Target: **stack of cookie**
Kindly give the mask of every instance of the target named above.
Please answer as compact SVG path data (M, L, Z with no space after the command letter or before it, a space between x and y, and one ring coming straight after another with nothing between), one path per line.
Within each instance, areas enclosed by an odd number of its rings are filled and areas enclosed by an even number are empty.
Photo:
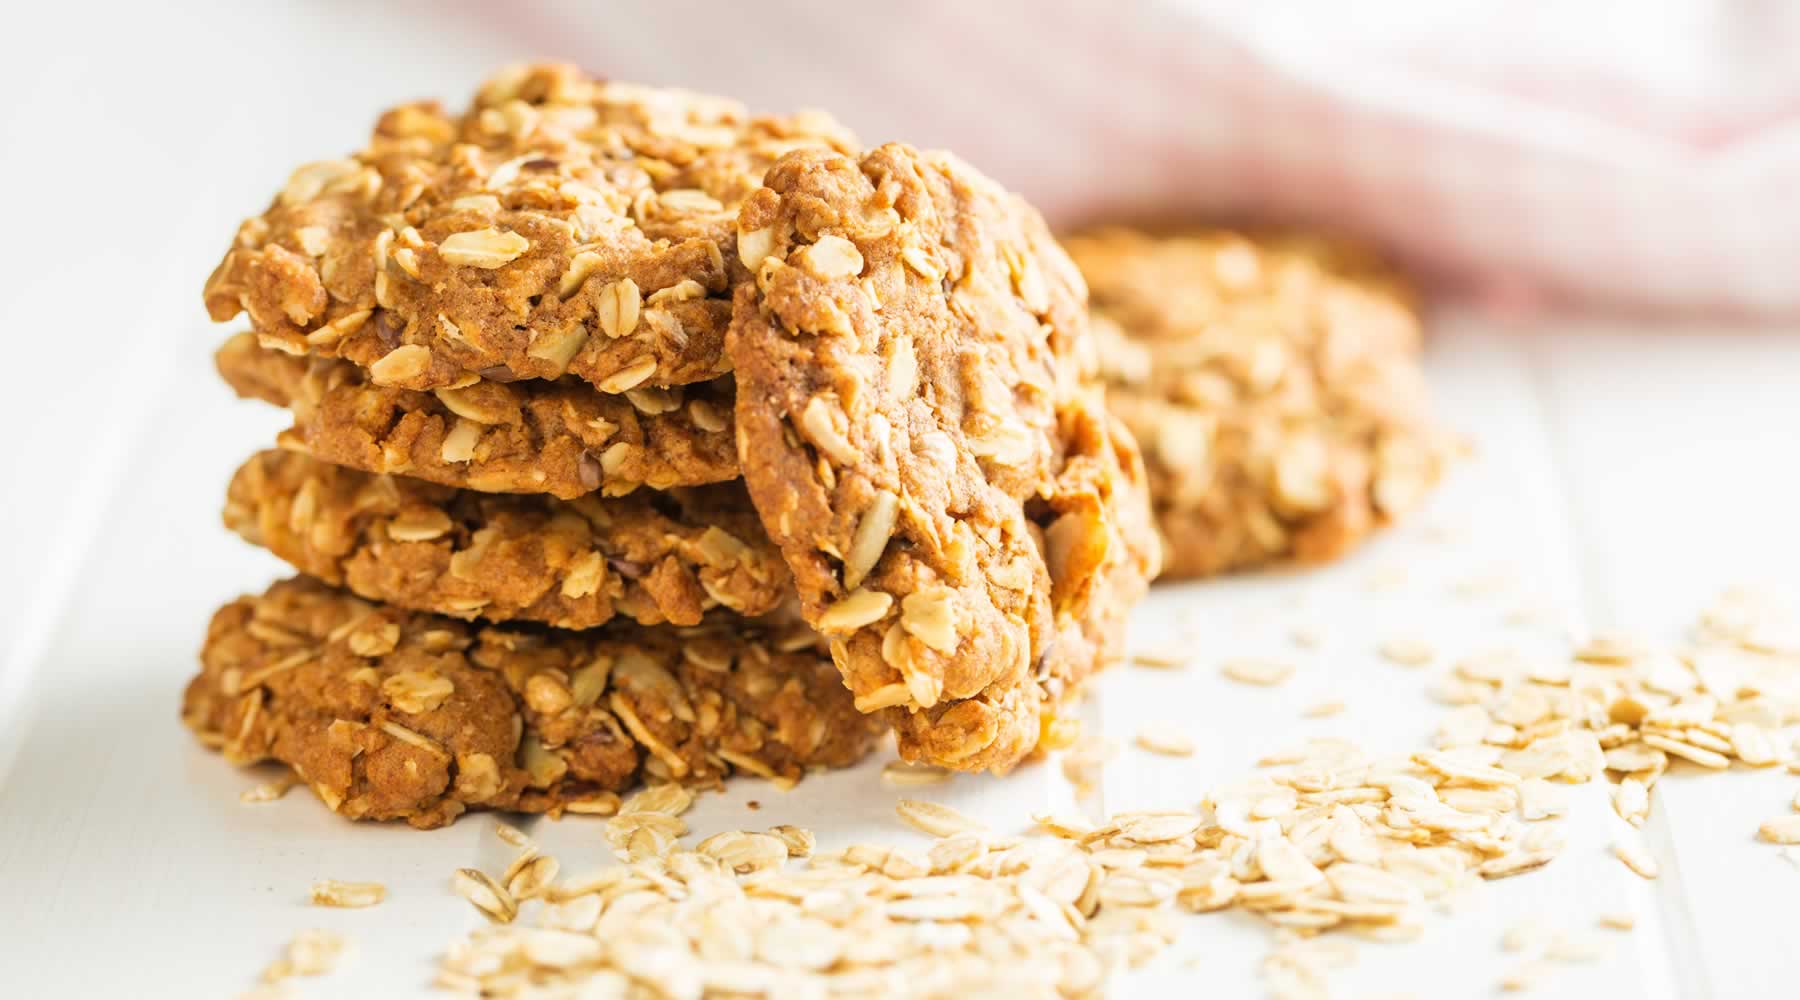
M1208 230L1160 234L1113 227L1071 237L1065 242L1091 289L1092 324L1109 387L1109 404L1144 445L1168 578L1204 576L1280 562L1321 562L1341 556L1375 529L1419 505L1459 446L1433 420L1421 366L1422 327L1414 293L1396 275L1359 247L1315 237Z
M1106 415L1080 278L1033 210L952 157L891 145L867 151L822 114L752 119L733 101L595 80L565 66L528 66L495 76L461 116L422 102L387 111L359 155L301 166L265 213L247 221L205 289L212 317L251 321L217 353L219 371L239 394L290 409L295 424L239 470L228 490L226 525L305 573L215 615L183 716L234 762L282 761L342 815L440 825L469 808L607 812L636 780L712 782L737 769L781 780L854 761L890 726L906 758L966 770L1004 770L1066 730L1066 707L1084 676L1116 655L1123 618L1154 572L1157 548L1136 446Z

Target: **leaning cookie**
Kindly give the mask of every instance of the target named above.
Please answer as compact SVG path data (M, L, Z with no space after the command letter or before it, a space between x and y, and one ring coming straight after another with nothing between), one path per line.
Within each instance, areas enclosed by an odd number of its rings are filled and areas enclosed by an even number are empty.
M813 766L848 766L871 749L879 729L854 708L829 660L806 629L777 632L727 626L676 629L619 625L580 634L535 628L477 627L457 620L376 606L302 577L228 604L213 617L202 654L203 671L188 684L182 717L201 739L240 766L273 759L289 766L334 811L352 819L401 819L418 828L442 826L470 808L544 812L607 810L616 802L609 794L647 779L712 785L734 770L789 781Z
M1101 423L1079 276L1030 207L952 157L888 144L858 159L819 150L796 151L776 163L740 215L737 248L756 280L739 290L728 345L739 381L736 417L741 464L757 510L793 570L805 617L832 638L832 654L862 709L886 712L906 757L965 770L1006 770L1035 748L1058 671L1048 666L1062 614L1096 586L1118 531L1110 504L1066 504L1060 475L1079 436ZM1094 596L1128 608L1134 592ZM1086 672L1092 663L1070 663L1060 673ZM1131 491L1107 493L1129 503Z
M1029 683L992 687L980 696L942 710L890 711L887 720L895 728L902 753L915 761L957 760L970 744L980 743L982 755L992 760L1020 759L1034 751L1064 748L1079 731L1079 706L1088 677L1122 658L1127 618L1158 572L1162 552L1151 515L1145 469L1133 438L1118 420L1109 418L1097 399L1068 408L1064 420L1065 449L1053 488L1046 491L1045 510L1034 519L1049 526L1037 534L1053 580L1051 630Z
M851 149L855 141L823 113L753 118L734 100L596 79L566 65L518 66L487 81L465 113L450 117L434 101L402 105L381 116L365 149L351 157L301 165L263 215L247 220L205 287L206 308L220 322L246 312L264 344L293 353L345 359L368 370L376 384L422 390L453 386L472 375L510 380L573 376L607 392L708 381L729 369L722 347L734 286L746 276L734 247L736 207L775 158L799 146Z
M309 575L373 601L464 618L537 621L568 629L591 628L621 614L643 624L695 625L714 607L753 617L773 611L791 595L790 577L779 553L767 538L740 483L602 499L593 495L566 502L542 495L483 495L403 477L364 473L291 452L272 450L254 456L233 476L224 513L225 526Z
M1376 529L1416 506L1436 483L1457 447L1431 415L1420 360L1422 329L1412 293L1394 274L1354 247L1320 240L1247 236L1221 230L1163 236L1108 228L1064 241L1087 280L1101 363L1109 383L1108 405L1143 442L1165 553L1165 577L1194 577L1283 561L1316 562L1339 557Z
M503 382L477 380L466 386L423 392L374 385L364 370L349 362L298 357L259 346L250 334L230 338L214 356L220 373L239 394L291 409L295 425L279 439L283 447L303 451L329 462L370 472L402 474L441 484L495 493L546 493L566 500L596 492L617 497L643 486L660 489L728 481L739 476L731 423L733 389L729 378L693 386L638 390L611 396L575 380Z

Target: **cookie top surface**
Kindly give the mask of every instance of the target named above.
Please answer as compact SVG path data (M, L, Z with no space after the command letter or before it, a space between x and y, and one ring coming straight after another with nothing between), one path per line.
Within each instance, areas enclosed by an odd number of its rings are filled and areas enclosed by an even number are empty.
M465 387L424 392L374 385L365 370L347 361L299 357L259 346L252 334L230 338L214 356L219 372L238 394L290 409L295 426L280 437L282 446L363 471L400 474L482 492L547 493L567 500L588 494L625 495L645 485L657 490L737 479L738 464L732 431L733 385L728 377L696 385L605 394L576 379L499 382L483 379Z
M371 604L304 577L223 606L210 623L199 675L188 685L183 720L236 764L275 759L289 765L335 812L358 819L401 819L420 827L440 826L470 808L546 811L606 809L607 794L646 779L711 784L734 770L794 781L809 767L850 765L873 746L879 727L855 709L816 637L803 628L780 630L708 625L692 629L615 624L584 632L486 626Z
M367 147L350 157L301 165L264 213L246 221L205 288L206 309L218 321L246 312L264 344L290 352L348 359L368 369L379 384L419 390L456 385L474 373L511 379L573 375L607 392L707 381L728 369L723 350L732 286L745 276L734 245L736 208L775 158L799 146L851 147L854 141L823 113L754 118L729 99L594 79L569 66L519 66L490 78L461 115L446 114L434 101L401 105L380 116Z
M561 501L545 495L480 494L404 477L365 473L292 452L272 450L256 454L236 472L229 487L224 518L227 527L309 575L374 601L462 618L539 621L565 629L588 629L621 615L642 624L698 625L713 608L755 617L776 610L792 594L789 574L779 552L765 534L740 483Z
M1397 274L1355 245L1323 239L1214 230L1162 235L1107 228L1067 238L1065 244L1089 283L1094 331L1112 408L1142 441L1167 549L1169 576L1202 575L1284 560L1316 561L1338 556L1383 522L1415 506L1436 482L1455 447L1432 416L1420 359L1423 328L1414 293Z
M862 707L913 719L913 737L902 728L902 753L960 769L1006 769L1034 746L1037 737L1003 738L1025 713L1035 719L1042 699L1034 680L1055 631L1055 593L1073 584L1056 578L1043 538L1067 445L1063 418L1090 399L1093 367L1080 278L1031 208L953 157L889 144L857 158L822 150L799 150L777 161L739 215L738 249L756 279L739 290L728 345L738 377L737 440L746 481L765 526L788 558L807 619L832 639L833 656Z

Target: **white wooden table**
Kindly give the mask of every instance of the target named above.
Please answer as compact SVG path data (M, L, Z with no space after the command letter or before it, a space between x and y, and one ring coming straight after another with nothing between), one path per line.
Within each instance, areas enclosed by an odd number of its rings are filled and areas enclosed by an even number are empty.
M0 498L11 534L0 604L0 996L222 996L245 988L295 929L327 925L349 933L359 952L335 978L301 984L310 997L421 995L436 953L479 920L446 890L453 867L504 865L504 848L479 816L434 833L342 823L302 793L252 808L237 795L268 774L238 772L196 746L177 721L177 702L211 609L283 572L274 560L226 535L217 517L228 473L282 423L274 411L233 400L211 374L207 353L222 334L201 319L197 288L237 217L254 208L291 161L357 143L363 124L332 112L378 104L369 64L415 93L454 93L507 54L486 38L456 38L434 49L392 44L396 23L348 6L314 17L222 7L185 47L134 49L181 14L124 7L110 15L112 41L53 46L82 27L81 10L36 10L3 44L0 160L15 234L0 243L0 308L11 380L0 400L11 460ZM1379 750L1418 747L1440 712L1424 695L1430 674L1381 662L1374 647L1394 631L1429 634L1448 659L1518 634L1500 621L1523 601L1553 607L1570 630L1614 625L1673 636L1718 589L1740 581L1795 585L1800 546L1800 330L1752 332L1548 318L1517 327L1452 313L1431 350L1430 371L1446 414L1480 446L1424 513L1334 568L1161 589L1136 618L1140 642L1189 622L1206 637L1200 663L1274 648L1297 613L1328 636L1286 688L1232 687L1211 670L1120 669L1105 677L1091 711L1096 726L1124 743L1145 720L1180 721L1204 747L1184 761L1123 751L1084 810L1189 804L1207 784L1247 775L1257 757L1313 735L1347 735ZM1577 796L1566 855L1548 870L1482 887L1465 910L1433 919L1420 943L1358 946L1358 964L1332 980L1346 997L1398 991L1431 998L1488 996L1517 959L1498 948L1502 930L1529 916L1587 929L1600 910L1633 909L1641 919L1601 963L1561 967L1536 996L1788 998L1800 980L1800 872L1751 838L1758 823L1788 807L1800 779L1744 772L1663 780L1645 836L1665 872L1654 884L1635 879L1605 852L1613 820L1597 785ZM786 795L752 781L703 799L690 819L697 832L789 821L816 829L827 846L857 838L906 839L873 761L851 772L813 777ZM1125 984L1122 995L1255 996L1268 932L1247 917L1196 917L1171 958ZM1010 828L1044 805L1070 805L1057 768L1037 765L1004 780L959 778L931 796ZM307 907L306 887L320 877L386 881L391 899L370 912ZM533 830L571 868L606 863L598 824L572 819ZM1452 596L1454 582L1498 571L1513 585L1477 600ZM1334 719L1302 720L1300 708L1331 695L1350 707ZM227 40L251 29L270 40L260 49ZM347 38L333 30L355 16L366 33Z

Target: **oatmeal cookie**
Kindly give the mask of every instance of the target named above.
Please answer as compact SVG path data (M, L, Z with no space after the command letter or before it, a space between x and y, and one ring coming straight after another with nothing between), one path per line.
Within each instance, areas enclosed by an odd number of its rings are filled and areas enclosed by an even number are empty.
M791 592L789 573L739 483L563 501L542 495L495 495L459 490L408 478L364 473L291 452L272 450L255 455L238 470L230 485L223 519L227 527L309 575L374 601L462 618L539 621L570 630L593 627L621 614L643 624L697 625L707 610L720 607L751 617L775 610Z
M368 472L403 474L437 483L494 493L547 493L566 500L592 493L624 495L645 484L655 489L723 482L739 476L731 427L734 388L729 377L694 386L635 390L622 395L606 395L577 380L502 382L480 379L467 386L424 392L373 385L364 370L349 362L298 357L261 347L248 333L231 338L216 354L217 369L239 394L291 409L296 423L279 438L283 447Z
M1095 400L1066 408L1062 426L1065 451L1053 488L1029 509L1034 531L1047 558L1051 579L1064 582L1053 589L1051 630L1031 680L1005 694L995 689L962 706L959 724L945 725L942 716L930 711L888 711L888 721L898 733L901 752L911 760L933 762L956 758L972 741L986 744L982 754L994 761L1022 759L1037 749L1062 749L1079 733L1078 706L1086 678L1122 657L1127 618L1159 570L1161 549L1152 518L1145 469L1130 433Z
M205 287L206 309L218 321L246 312L264 345L287 352L345 359L367 369L376 385L425 391L457 385L472 375L508 381L572 376L608 392L709 381L729 369L723 348L734 286L747 276L735 247L737 207L776 157L801 146L852 149L855 141L823 113L754 118L729 99L594 79L569 66L537 65L505 70L482 86L468 110L452 117L432 101L401 105L380 116L367 147L352 157L302 165L262 215L247 220Z
M1158 521L1165 541L1165 576L1195 577L1281 561L1316 562L1336 558L1380 526L1416 506L1435 484L1458 446L1433 422L1420 363L1422 327L1413 294L1396 276L1356 248L1320 240L1214 231L1158 236L1119 228L1070 237L1065 244L1090 284L1093 323L1112 408L1144 444Z
M478 626L448 618L373 605L304 577L223 606L210 623L199 674L187 687L182 718L203 740L240 766L273 759L291 767L334 812L355 819L402 819L419 828L441 827L469 808L545 812L604 810L617 802L608 795L646 778L710 785L735 770L782 780L798 779L807 767L851 765L872 747L879 728L857 710L813 634L801 627L770 633L733 625L681 629L624 624L578 633L531 627Z
M1107 557L1121 558L1113 499L1134 496L1110 487L1120 473L1111 447L1094 448L1098 471L1069 496L1064 475L1103 426L1079 276L1031 208L953 157L889 144L858 158L820 150L798 150L776 162L740 214L737 250L756 279L739 290L728 344L738 379L737 434L741 462L756 508L793 570L805 617L832 638L832 654L863 710L886 710L906 757L966 770L1006 770L1035 746L1058 668L1053 647L1063 619L1077 620L1086 607L1128 606L1133 594L1108 594Z

